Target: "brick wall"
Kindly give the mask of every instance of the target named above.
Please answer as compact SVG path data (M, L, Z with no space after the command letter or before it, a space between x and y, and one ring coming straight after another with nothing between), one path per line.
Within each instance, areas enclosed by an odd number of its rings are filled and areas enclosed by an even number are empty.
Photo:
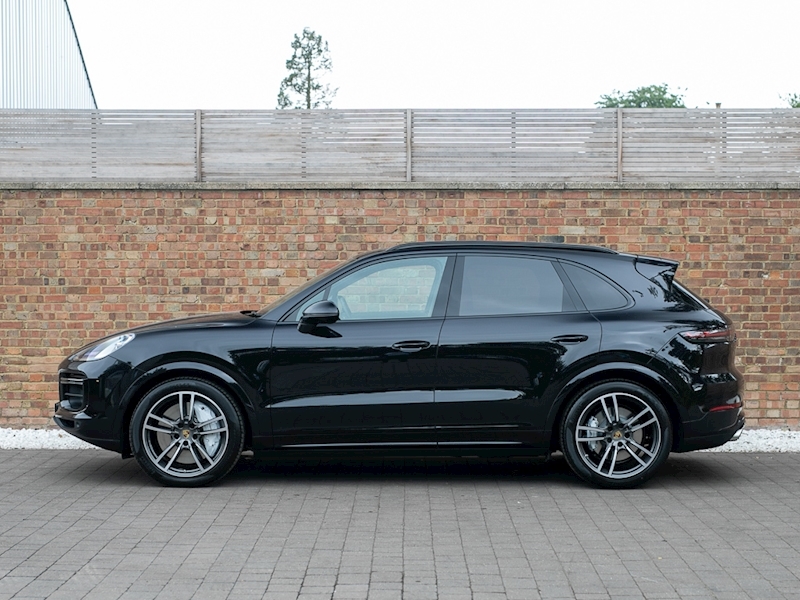
M174 189L133 190L87 189L0 190L0 426L48 426L53 403L57 400L56 367L69 350L108 333L147 322L200 313L260 307L314 275L358 253L408 241L454 239L501 239L596 244L627 252L651 254L680 260L679 278L733 318L739 331L739 361L747 377L746 408L750 423L765 426L800 426L800 189L705 190L687 189L604 189L446 190L398 189L370 190L240 190Z

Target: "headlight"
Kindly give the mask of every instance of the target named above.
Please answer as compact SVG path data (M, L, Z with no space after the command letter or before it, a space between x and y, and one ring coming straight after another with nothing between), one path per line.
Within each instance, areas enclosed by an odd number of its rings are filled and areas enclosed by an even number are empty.
M71 358L75 361L93 361L105 358L125 345L134 339L135 334L130 333L117 336L87 347L80 351Z

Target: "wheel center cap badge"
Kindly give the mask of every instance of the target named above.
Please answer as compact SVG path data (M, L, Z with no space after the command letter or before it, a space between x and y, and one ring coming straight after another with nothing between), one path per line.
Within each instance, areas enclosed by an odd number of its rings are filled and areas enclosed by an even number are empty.
M183 437L187 440L190 436L190 431L187 429L183 429L182 432Z
M616 430L615 432L614 430L613 437L615 439L620 439L622 436L622 434L620 430Z

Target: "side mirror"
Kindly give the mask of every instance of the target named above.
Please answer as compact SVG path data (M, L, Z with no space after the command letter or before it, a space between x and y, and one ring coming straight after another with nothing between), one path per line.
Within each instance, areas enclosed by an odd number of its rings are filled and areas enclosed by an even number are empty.
M313 304L306 308L303 312L297 327L298 331L302 333L311 333L317 325L334 323L339 320L339 311L336 305L332 301L324 300Z

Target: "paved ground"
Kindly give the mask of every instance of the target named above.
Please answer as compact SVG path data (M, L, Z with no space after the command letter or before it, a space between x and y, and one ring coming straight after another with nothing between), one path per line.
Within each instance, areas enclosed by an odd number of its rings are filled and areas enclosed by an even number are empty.
M800 580L800 454L709 454L673 455L657 478L642 489L621 492L593 490L573 478L562 459L539 465L522 462L419 461L243 462L219 486L187 491L158 487L143 475L136 463L103 451L58 451L0 451L0 598L180 599L185 598L357 599L576 598L595 599L668 598L797 598Z

